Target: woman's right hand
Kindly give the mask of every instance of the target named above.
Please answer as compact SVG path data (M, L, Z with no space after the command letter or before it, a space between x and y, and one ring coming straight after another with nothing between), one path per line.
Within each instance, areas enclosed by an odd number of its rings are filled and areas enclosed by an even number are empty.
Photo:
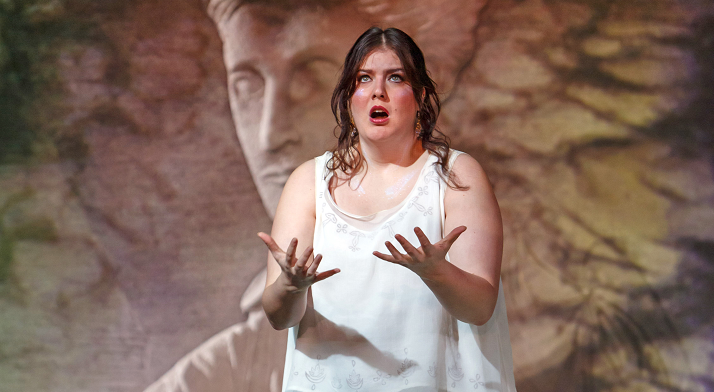
M297 239L293 237L286 251L282 250L271 236L265 233L261 232L257 235L267 246L273 257L280 267L282 272L279 279L283 279L286 290L290 292L297 292L304 291L313 284L340 272L337 268L319 273L316 273L323 256L319 254L314 257L309 266L307 264L313 251L313 246L307 247L300 258L296 258Z

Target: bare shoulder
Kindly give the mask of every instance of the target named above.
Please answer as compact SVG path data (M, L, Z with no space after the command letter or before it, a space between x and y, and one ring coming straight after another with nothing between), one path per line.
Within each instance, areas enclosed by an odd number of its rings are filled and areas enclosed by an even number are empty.
M295 169L291 175L290 175L286 184L286 189L289 185L292 186L298 186L303 189L306 186L310 186L310 188L314 188L315 178L315 160L311 159L303 163Z
M468 216L481 222L485 219L491 219L500 220L500 210L491 184L482 166L472 157L466 154L461 154L456 159L451 170L456 177L459 185L468 188L464 190L446 188L444 198L445 215L452 218L452 222L458 221L468 227ZM473 225L474 221L469 223Z
M289 177L281 195L276 214L276 218L280 217L284 214L292 216L296 213L314 214L315 210L315 160L310 160L297 167Z
M469 188L467 192L492 192L491 186L487 175L482 167L476 159L465 153L462 153L456 158L451 171L457 177L459 184ZM454 192L458 193L463 191L454 190L448 187L447 191L447 195Z

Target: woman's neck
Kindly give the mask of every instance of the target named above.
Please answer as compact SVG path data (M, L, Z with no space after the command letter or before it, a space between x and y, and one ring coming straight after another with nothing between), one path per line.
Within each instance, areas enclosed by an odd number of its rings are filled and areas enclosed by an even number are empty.
M410 140L405 140L396 142L374 143L360 141L357 146L366 164L371 168L377 168L386 166L395 165L402 167L408 167L415 163L422 155L425 150L422 146L420 140L415 137Z

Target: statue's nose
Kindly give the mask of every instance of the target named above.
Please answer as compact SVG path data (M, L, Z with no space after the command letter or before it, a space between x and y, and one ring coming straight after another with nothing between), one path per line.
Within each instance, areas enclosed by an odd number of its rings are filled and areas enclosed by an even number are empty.
M276 80L269 80L266 84L264 98L263 110L260 121L259 140L259 147L264 151L274 152L291 143L295 144L300 142L301 138L299 133L293 125L291 121L291 104L287 84Z

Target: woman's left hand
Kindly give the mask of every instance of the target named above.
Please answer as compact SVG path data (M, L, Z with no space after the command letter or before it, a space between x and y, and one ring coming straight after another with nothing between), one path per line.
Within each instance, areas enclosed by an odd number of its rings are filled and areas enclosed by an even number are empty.
M435 272L439 264L446 262L446 255L452 245L456 240L467 228L464 226L459 226L453 230L441 240L432 245L429 240L419 227L415 227L414 231L418 239L421 246L416 248L400 234L396 234L395 238L400 244L406 252L406 254L400 253L392 243L388 241L385 244L391 255L384 254L377 251L373 252L375 256L383 260L407 267L421 277L427 279Z

